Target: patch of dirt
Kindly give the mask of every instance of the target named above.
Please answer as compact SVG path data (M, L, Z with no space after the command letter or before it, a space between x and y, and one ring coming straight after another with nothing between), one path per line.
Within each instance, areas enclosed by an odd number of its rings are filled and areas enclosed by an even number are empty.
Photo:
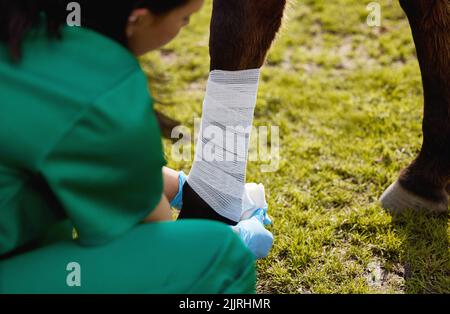
M381 291L390 292L389 287L395 287L401 291L402 291L405 283L404 274L405 276L405 269L400 265L396 265L393 271L390 272L383 268L380 261L373 261L367 265L366 272L366 279L369 286L376 289Z

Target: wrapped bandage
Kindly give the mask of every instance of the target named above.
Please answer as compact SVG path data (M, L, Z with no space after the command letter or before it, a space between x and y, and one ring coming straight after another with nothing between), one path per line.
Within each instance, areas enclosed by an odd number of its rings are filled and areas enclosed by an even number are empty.
M205 99L203 105L202 121L196 147L194 163L187 181L190 187L218 214L237 223L242 215L247 162L250 137L259 82L259 68L240 71L223 71L217 70L210 72Z

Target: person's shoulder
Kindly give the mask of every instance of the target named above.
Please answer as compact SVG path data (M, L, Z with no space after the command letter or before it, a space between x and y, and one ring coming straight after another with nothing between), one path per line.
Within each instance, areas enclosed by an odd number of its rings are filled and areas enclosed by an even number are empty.
M89 29L81 27L67 27L62 28L62 35L60 39L48 39L45 33L37 31L29 35L23 45L23 59L20 66L25 71L52 85L62 92L70 94L77 98L82 98L88 102L107 92L129 76L141 71L137 58L123 46L117 42Z
M27 150L33 165L54 148L60 140L70 134L84 136L72 131L89 127L89 132L107 128L110 134L114 131L122 134L140 132L144 119L153 121L152 102L149 94L146 75L142 70L137 59L126 49L114 41L87 29L66 27L63 31L61 40L54 39L49 40L45 32L37 31L30 33L24 43L22 60L16 63L8 61L6 49L0 49L0 91L2 103L0 110L0 139L8 144L2 150L14 154L17 146ZM10 133L16 134L17 141L7 140Z

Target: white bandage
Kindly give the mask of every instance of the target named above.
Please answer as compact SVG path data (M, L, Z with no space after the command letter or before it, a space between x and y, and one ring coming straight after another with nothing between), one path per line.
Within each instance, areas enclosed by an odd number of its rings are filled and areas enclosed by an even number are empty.
M259 69L238 71L211 71L208 82L205 99L203 105L202 120L196 148L194 163L187 181L192 188L204 201L220 215L236 222L240 220L243 208L244 187L246 180L246 171L249 143L259 82Z
M243 198L242 209L242 213L240 219L241 221L248 219L252 217L256 210L261 209L268 208L268 205L266 201L265 194L265 189L263 184L247 183L245 186Z

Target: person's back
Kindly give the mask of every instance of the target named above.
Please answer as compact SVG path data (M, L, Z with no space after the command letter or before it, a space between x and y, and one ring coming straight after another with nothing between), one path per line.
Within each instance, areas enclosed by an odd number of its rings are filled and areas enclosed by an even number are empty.
M67 209L76 223L81 213L70 211L76 205L67 193L63 182L55 182L52 173L66 171L57 167L68 167L64 164L76 154L83 159L83 150L91 148L98 151L101 147L89 147L83 134L73 135L74 128L85 123L93 124L85 127L86 137L94 135L93 127L103 126L105 132L128 132L137 121L136 112L146 113L152 138L159 140L158 131L151 108L150 96L143 104L132 99L119 98L122 102L107 104L104 99L131 80L141 83L141 98L145 97L146 81L137 61L127 50L111 40L85 28L75 27L65 27L62 33L62 40L48 39L43 27L28 34L22 46L23 52L20 60L13 61L6 46L0 44L0 236L0 256L42 237L52 224L67 217ZM69 149L63 149L64 141L73 141L76 135L80 144ZM136 143L123 142L120 149L126 151ZM73 155L53 158L61 150ZM104 140L98 139L98 145L108 145L107 133ZM156 163L158 167L163 165L162 153ZM89 185L89 174L84 184ZM84 171L81 167L72 171ZM111 122L111 130L106 124ZM110 133L111 139L116 136ZM96 179L92 177L93 185ZM97 161L85 160L92 163Z

